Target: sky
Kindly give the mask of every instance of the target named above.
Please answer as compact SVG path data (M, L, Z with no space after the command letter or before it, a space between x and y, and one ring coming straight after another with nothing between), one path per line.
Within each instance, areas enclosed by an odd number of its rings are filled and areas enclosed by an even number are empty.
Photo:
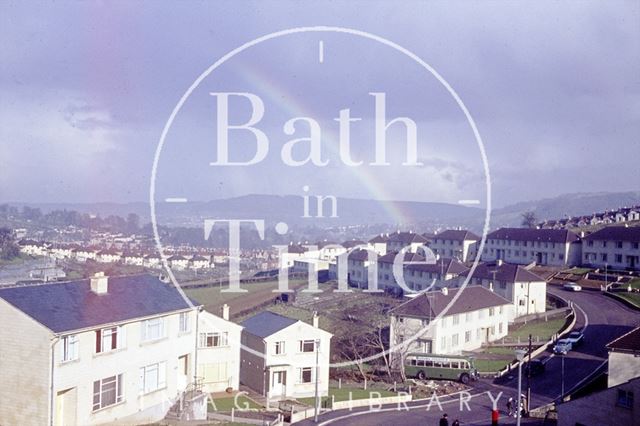
M196 79L226 54L258 37L291 28L326 26L355 29L394 42L430 65L457 94L474 120L486 151L494 206L576 192L640 190L640 1L604 1L568 2L357 2L304 2L282 1L240 2L1 2L0 14L0 200L19 202L127 202L148 200L152 168L161 135L176 105ZM477 199L484 206L487 180L481 150L460 105L438 79L409 56L371 38L331 31L308 31L271 38L235 54L200 81L175 116L158 157L156 172L156 200L173 197L206 200L250 194L312 194L362 198L452 202ZM211 165L218 159L219 97L210 93L245 93L259 98L265 111L255 125L269 142L266 158L250 166ZM387 166L375 166L375 98L369 93L385 93L387 123L399 116L413 120L417 129L417 165L406 165L407 133L401 122L390 125L386 134ZM256 154L256 136L247 130L229 130L229 157L236 162L247 161ZM247 96L229 95L229 125L246 123L256 110ZM314 122L317 126L319 158L328 164L292 166L282 159L288 145L293 158L302 161L310 152L308 139ZM341 161L338 115L346 108L355 119L350 126L350 157L358 166Z

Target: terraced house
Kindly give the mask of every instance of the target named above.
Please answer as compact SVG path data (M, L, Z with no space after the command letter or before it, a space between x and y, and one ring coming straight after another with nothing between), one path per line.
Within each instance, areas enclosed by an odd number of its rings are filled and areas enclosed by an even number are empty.
M433 236L432 240L429 244L429 248L437 255L441 257L454 258L463 262L472 261L476 253L476 245L481 240L479 236L467 230L446 230Z
M187 303L173 287L152 276L108 277L98 274L89 280L0 289L0 340L3 344L0 360L0 416L3 425L66 425L129 424L151 423L163 419L170 408L193 381L196 343L197 308Z
M594 267L608 267L622 270L626 269L633 270L640 270L640 227L609 226L586 236L583 241L582 265Z
M581 263L582 244L579 236L571 231L559 229L502 228L488 234L481 257L481 261L491 261L502 260L509 263L522 264L529 264L533 262L540 265L565 266L575 266Z

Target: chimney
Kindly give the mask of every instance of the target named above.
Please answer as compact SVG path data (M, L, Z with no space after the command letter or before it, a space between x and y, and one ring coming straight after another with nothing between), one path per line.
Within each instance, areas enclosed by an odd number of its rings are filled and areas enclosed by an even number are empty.
M490 282L489 285L489 290L493 292L494 291L493 286L493 282Z
M446 296L448 296L448 289L447 287L443 287L441 290L443 295Z
M503 260L501 259L497 259L496 261L496 265L498 266L502 266L503 264Z
M222 317L223 319L228 321L229 319L229 306L228 304L224 304L222 307Z
M91 279L91 291L98 295L107 294L108 290L108 277L102 272L96 272Z
M312 320L312 324L314 328L319 328L319 317L317 311L314 311L313 314Z

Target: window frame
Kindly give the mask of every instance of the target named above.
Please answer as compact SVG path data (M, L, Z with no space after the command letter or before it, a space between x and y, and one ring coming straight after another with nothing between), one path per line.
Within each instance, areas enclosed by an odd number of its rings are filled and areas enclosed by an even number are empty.
M78 335L74 334L62 337L61 342L61 362L64 363L74 361L79 359L79 342ZM73 352L69 349L73 347Z
M123 374L121 373L114 376L111 376L93 381L92 413L124 402L123 381ZM114 397L114 402L107 404L103 404L104 394L110 391L110 389L104 389L104 387L111 384L113 381L115 394ZM98 401L96 403L96 397L98 397ZM98 389L96 392L96 385Z

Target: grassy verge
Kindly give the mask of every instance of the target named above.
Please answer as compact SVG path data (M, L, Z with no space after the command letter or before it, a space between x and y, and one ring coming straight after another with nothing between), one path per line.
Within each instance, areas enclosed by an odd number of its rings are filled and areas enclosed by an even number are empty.
M564 326L566 319L562 317L560 318L549 319L548 321L540 320L531 321L508 333L507 339L516 340L519 338L522 340L527 340L530 333L534 337L538 337L542 340L548 340Z
M497 372L505 368L509 364L511 363L514 357L512 356L511 357L502 359L476 359L475 364L478 371L482 373L490 373ZM512 355L513 354L513 350L511 350Z
M640 293L633 293L617 292L619 293L614 293L614 295L623 299L634 305L639 308L640 308Z
M372 389L366 390L359 388L344 388L340 389L334 388L330 388L328 396L322 397L321 405L324 406L327 401L329 405L333 395L335 402L346 401L350 400L350 391L351 393L351 400L366 399L371 398L373 393L373 397L377 397L379 393L380 397L397 396L397 393L390 391L378 389ZM313 406L315 402L315 398L312 397L308 398L304 398L296 399L300 402L307 405Z
M248 409L259 409L264 408L258 404L254 401L242 395L237 398L237 408L236 403L233 397L218 398L213 400L213 403L209 401L208 410L210 412L230 412L234 408L240 411Z
M575 267L577 268L573 268L567 269L562 271L562 273L569 273L577 275L584 275L589 272L592 272L593 270L594 269L586 268L579 268Z

